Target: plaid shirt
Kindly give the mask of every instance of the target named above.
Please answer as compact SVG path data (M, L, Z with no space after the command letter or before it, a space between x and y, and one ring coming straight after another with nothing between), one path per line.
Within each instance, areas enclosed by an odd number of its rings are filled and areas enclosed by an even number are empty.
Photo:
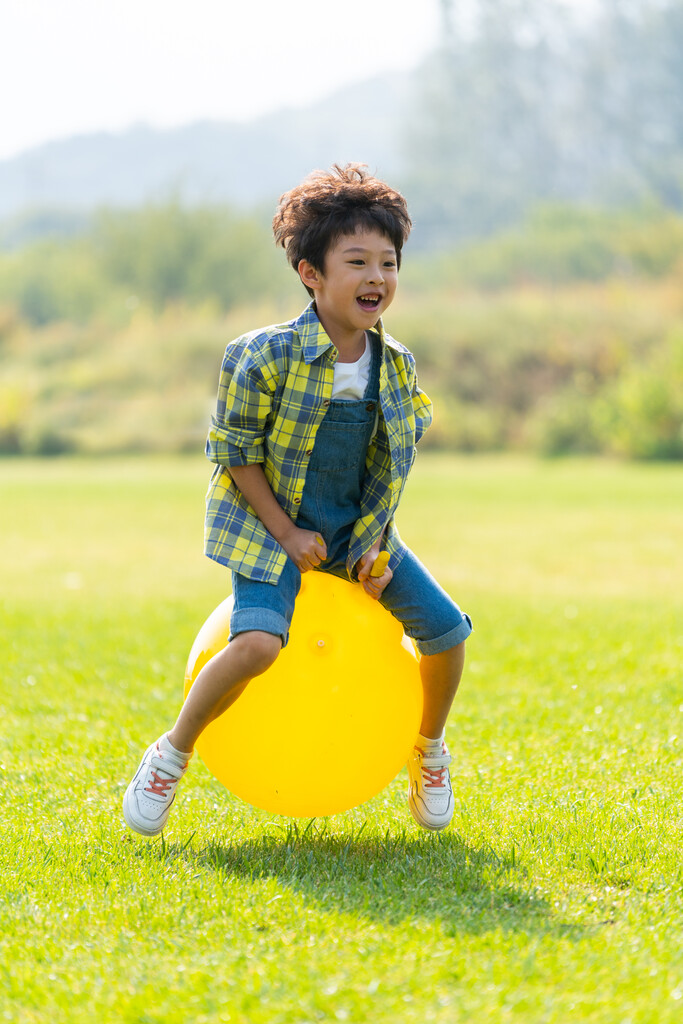
M312 302L296 320L246 334L227 346L221 370L216 410L208 435L205 454L216 464L206 498L205 553L211 558L252 579L277 583L288 555L267 530L234 483L226 466L260 464L279 504L295 522L317 431L330 403L337 351L319 320ZM390 552L392 569L398 564L405 550L393 520L414 457L415 445L433 419L430 399L417 386L414 356L385 332L380 320L376 328L382 343L378 428L368 448L360 515L353 528L346 566L352 579L356 562L377 540L387 525L383 546Z

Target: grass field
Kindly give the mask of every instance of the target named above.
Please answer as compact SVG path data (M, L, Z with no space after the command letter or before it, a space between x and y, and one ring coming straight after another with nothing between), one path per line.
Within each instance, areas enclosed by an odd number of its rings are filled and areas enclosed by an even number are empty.
M177 1024L226 1021L254 1024L460 1022L665 1024L683 1019L683 888L681 791L683 738L683 467L589 462L542 463L508 458L467 459L420 457L399 517L402 532L476 622L466 675L449 723L457 804L453 826L441 836L421 833L406 810L404 773L372 802L342 816L310 822L273 818L233 799L198 762L187 777L164 838L145 840L127 831L119 816L122 793L145 745L170 723L180 699L185 658L200 624L224 595L224 573L201 553L202 509L208 469L201 459L118 461L7 461L0 464L0 529L2 729L0 884L0 1021Z

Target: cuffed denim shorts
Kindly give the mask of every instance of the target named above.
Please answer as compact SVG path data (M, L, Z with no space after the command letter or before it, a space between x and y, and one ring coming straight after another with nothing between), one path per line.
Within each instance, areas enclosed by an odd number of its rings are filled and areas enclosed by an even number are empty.
M381 605L401 623L406 634L413 639L418 650L425 655L440 653L460 644L472 633L471 620L456 604L411 551L407 549L392 578L379 599ZM233 610L231 620L231 637L244 632L256 630L280 636L284 647L287 643L295 602L301 583L301 573L289 558L277 584L255 581L233 571ZM338 563L323 570L345 580L349 586L359 586L348 581L344 563Z

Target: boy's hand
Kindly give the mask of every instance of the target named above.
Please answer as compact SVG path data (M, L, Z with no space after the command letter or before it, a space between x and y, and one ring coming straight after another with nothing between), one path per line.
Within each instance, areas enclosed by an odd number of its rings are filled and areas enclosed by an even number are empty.
M291 529L280 543L299 570L303 573L317 567L327 556L327 550L324 540L319 533L302 529L293 525Z
M375 545L364 555L359 560L356 565L358 579L366 593L375 600L379 598L393 577L392 571L386 566L380 576L372 576L371 573L375 562L380 552L379 545Z

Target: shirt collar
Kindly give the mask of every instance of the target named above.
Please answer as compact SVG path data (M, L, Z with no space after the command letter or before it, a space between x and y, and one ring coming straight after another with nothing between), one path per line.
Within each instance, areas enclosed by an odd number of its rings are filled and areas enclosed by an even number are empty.
M292 325L301 339L304 362L308 365L325 352L334 347L316 313L313 300L299 317L292 321ZM386 333L380 317L374 329L378 334L383 347L386 345L401 352L404 348Z
M291 322L301 340L303 357L306 364L310 364L318 357L334 347L316 313L313 302L311 302L297 319Z

